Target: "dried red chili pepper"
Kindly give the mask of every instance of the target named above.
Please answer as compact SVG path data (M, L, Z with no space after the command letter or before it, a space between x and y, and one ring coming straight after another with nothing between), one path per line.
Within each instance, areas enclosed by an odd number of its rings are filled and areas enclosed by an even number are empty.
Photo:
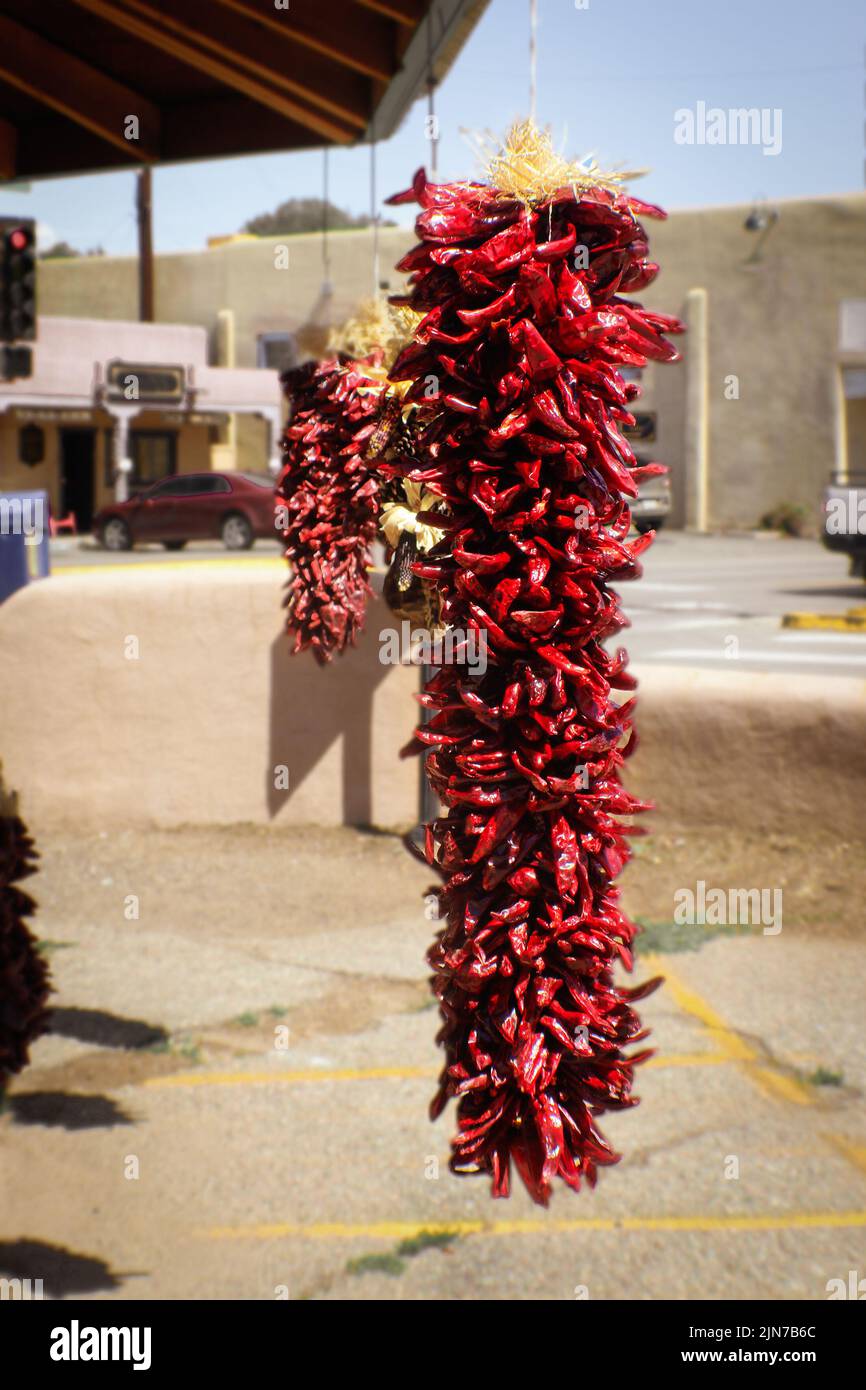
M377 477L365 454L381 410L383 381L366 370L379 365L381 353L356 362L340 356L302 366L281 378L293 410L282 440L284 466L276 486L276 520L292 570L285 601L288 631L295 636L294 652L309 648L322 665L356 639L371 590L367 579L379 510Z
M631 969L635 927L620 910L615 879L629 855L623 817L645 809L620 783L621 765L634 748L632 699L618 705L611 691L633 687L624 652L609 653L601 643L625 624L611 582L638 576L641 542L629 542L628 495L655 465L637 465L620 425L634 423L624 405L638 393L619 368L677 356L662 335L680 330L677 320L646 312L619 292L648 283L655 273L637 215L664 216L659 210L604 187L563 187L536 202L514 200L482 184L431 185L420 170L410 191L392 201L420 201L419 243L400 263L411 274L404 302L427 316L390 373L419 404L413 459L404 460L403 473L444 499L449 515L445 537L414 570L437 588L445 624L486 638L486 670L444 663L432 674L422 701L432 716L404 751L425 754L427 774L446 811L426 829L426 857L442 877L437 896L446 922L429 954L441 1015L445 1063L431 1115L456 1097L458 1133L452 1144L452 1170L490 1174L494 1196L508 1196L512 1163L535 1200L546 1204L556 1175L575 1189L617 1158L595 1127L599 1113L632 1105L632 1068L649 1053L626 1050L645 1035L632 1003L655 985L624 989L612 974L617 961ZM439 380L436 400L424 401L424 380L432 371ZM587 249L586 264L576 269L577 244Z
M46 962L37 950L37 942L24 920L36 909L33 899L15 885L36 871L36 853L33 842L18 814L13 797L6 793L0 779L0 1096L11 1075L21 1070L29 1061L29 1047L47 1029L48 1013L46 1006L51 987Z

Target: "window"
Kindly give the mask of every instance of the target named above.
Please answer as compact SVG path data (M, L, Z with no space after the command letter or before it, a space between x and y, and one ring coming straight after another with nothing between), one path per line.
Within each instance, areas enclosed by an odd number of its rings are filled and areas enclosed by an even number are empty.
M175 475L151 490L149 496L155 499L186 497L230 493L231 489L228 479L220 475L195 474L191 475Z
M162 478L176 473L176 459L177 435L173 432L137 431L130 434L133 469L130 479L131 486L139 489L146 488L157 482Z
M177 476L169 479L151 490L148 495L154 499L166 499L190 495L192 490L190 485L193 480L187 477Z
M231 487L228 479L220 475L195 475L188 480L191 484L190 493L196 495L210 495L231 492Z
M291 332L270 332L257 335L257 367L268 368L283 373L295 367L298 363L299 356L297 341Z

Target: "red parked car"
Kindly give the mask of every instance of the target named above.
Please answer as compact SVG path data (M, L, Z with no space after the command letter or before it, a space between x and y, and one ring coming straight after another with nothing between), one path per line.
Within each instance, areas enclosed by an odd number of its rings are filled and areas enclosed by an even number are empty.
M93 534L105 548L116 551L127 550L142 542L161 542L168 550L179 550L190 540L221 538L226 548L233 550L249 549L256 539L276 538L274 519L274 481L270 476L251 473L226 473L206 472L169 476L124 502L111 504L99 510L93 520Z

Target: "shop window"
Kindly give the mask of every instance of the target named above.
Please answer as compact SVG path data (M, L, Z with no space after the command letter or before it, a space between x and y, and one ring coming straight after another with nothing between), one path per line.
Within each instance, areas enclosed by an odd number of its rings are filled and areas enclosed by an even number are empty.
M284 331L259 334L257 338L257 367L275 370L282 373L292 369L298 364L299 357L297 341L292 333Z
M176 473L177 436L175 432L135 431L130 434L133 469L130 479L131 486L139 489L149 487L163 478Z

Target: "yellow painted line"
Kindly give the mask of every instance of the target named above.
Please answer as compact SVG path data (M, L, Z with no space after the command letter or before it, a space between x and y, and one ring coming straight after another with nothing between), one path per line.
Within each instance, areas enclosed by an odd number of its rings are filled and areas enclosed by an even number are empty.
M645 1068L662 1068L682 1066L695 1067L730 1063L734 1059L722 1052L702 1052L689 1054L672 1054L652 1057L640 1066L641 1071Z
M151 572L227 568L259 569L286 568L285 561L279 557L257 557L249 559L234 559L214 557L200 560L141 562L72 565L58 566L52 570L52 577L59 576Z
M799 1105L814 1105L814 1096L806 1086L794 1077L767 1067L754 1066L749 1069L749 1073L759 1086L774 1097Z
M323 1069L216 1072L182 1072L171 1075L147 1079L140 1084L150 1088L185 1088L217 1086L285 1084L413 1079L435 1079L439 1073L435 1069L415 1067L378 1067L376 1068L327 1070ZM707 1052L650 1058L642 1067L700 1066L730 1063L732 1059L725 1054Z
M644 961L650 971L664 974L666 986L677 1005L700 1022L712 1034L722 1054L729 1060L743 1064L745 1073L757 1084L760 1089L774 1098L800 1105L814 1105L815 1098L811 1090L801 1082L776 1069L761 1064L758 1055L724 1020L704 999L682 981L670 968L666 961L662 962L657 956L646 956Z
M823 630L845 632L853 632L866 631L866 616L860 611L852 610L845 614L835 615L800 612L785 614L782 619L782 628L800 630Z
M274 1223L235 1227L214 1227L196 1234L210 1240L260 1240L291 1237L307 1240L334 1240L375 1239L392 1241L417 1238L423 1234L496 1237L593 1231L626 1232L717 1232L866 1227L866 1210L855 1211L795 1212L763 1215L721 1216L702 1215L608 1218L536 1218L495 1221L459 1220L448 1222L421 1222L387 1221L359 1224L337 1222L308 1224Z
M280 1071L275 1069L263 1072L189 1072L147 1079L141 1084L151 1088L174 1087L221 1086L259 1084L300 1084L312 1082L332 1082L429 1078L435 1077L438 1073L428 1068L392 1067L380 1067L368 1069L308 1070Z
M833 1133L826 1133L823 1137L839 1152L866 1176L866 1145L855 1143L844 1136Z
M727 1060L753 1061L756 1054L725 1022L721 1017L704 999L688 986L670 969L666 959L663 963L657 956L648 956L643 958L650 973L663 973L665 981L665 986L677 1005L685 1012L698 1019L706 1029L715 1035L715 1039Z

